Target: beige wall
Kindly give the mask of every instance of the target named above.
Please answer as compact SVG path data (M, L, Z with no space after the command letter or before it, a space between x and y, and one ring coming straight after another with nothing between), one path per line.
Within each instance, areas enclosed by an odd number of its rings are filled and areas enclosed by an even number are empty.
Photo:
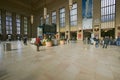
M118 31L118 27L120 27L120 0L116 0L116 26L115 24L116 30L116 31L115 35L117 39L118 33L120 37L120 28Z

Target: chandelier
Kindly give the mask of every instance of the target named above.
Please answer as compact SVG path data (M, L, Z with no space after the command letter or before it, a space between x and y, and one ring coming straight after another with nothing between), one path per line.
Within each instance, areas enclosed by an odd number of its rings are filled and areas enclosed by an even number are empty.
M47 15L47 9L48 8L44 7L44 19L46 19Z
M45 0L44 4L45 2L44 12L43 10L44 14L44 19L46 19L47 15L47 11L46 4L46 0Z
M33 15L31 15L31 24L33 24Z

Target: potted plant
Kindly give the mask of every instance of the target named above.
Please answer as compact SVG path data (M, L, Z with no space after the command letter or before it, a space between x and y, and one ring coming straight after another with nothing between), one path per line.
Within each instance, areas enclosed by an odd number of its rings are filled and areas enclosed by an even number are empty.
M62 38L60 40L60 45L64 45L65 44L65 40L66 39Z
M52 46L52 42L51 38L48 38L46 41L46 45L47 47L51 47Z

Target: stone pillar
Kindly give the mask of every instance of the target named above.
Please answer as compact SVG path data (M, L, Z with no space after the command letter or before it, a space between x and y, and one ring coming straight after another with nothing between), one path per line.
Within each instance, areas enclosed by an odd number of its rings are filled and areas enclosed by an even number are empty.
M60 25L59 20L59 15L60 17L59 13L59 9L57 9L56 12L56 20L57 18L56 23L56 27L57 31L56 29L57 33L58 39L60 39L60 28L59 23Z
M100 21L101 17L100 12L101 14L101 8L100 1L102 0L94 0L93 3L93 32L94 34L98 34L99 38L101 37L101 28L100 24L101 22ZM96 5L96 3L97 3L97 4ZM97 7L96 8L96 6L97 6ZM96 30L96 28L97 28L97 29Z
M115 33L115 37L116 39L119 35L120 37L120 9L119 11L120 7L120 0L116 0L116 20Z
M78 25L77 38L80 36L82 37L78 40L83 40L83 35L82 22L82 0L77 0L77 5L78 9L77 7L78 11L77 9L78 13L77 11L78 18L77 16L78 20L78 23L77 21Z
M65 33L65 39L67 36L69 40L70 38L70 11L68 3L65 7L65 18L66 26L65 30L66 28Z
M16 40L17 35L17 31L16 20L16 13L12 13L12 40Z
M2 40L6 40L7 39L6 30L6 12L3 8L1 13L2 23Z

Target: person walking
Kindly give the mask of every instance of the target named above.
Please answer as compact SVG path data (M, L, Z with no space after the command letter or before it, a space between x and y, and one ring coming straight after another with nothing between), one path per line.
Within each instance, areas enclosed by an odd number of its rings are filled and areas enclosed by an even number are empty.
M39 50L40 44L41 42L39 37L37 37L35 43L37 47L37 51L41 51Z
M103 38L104 43L103 44L103 48L107 48L107 47L109 43L109 37L105 36L104 40Z
M25 36L24 35L23 40L24 45L27 45L27 36Z
M99 40L98 35L95 39L95 47L98 48L99 46Z

